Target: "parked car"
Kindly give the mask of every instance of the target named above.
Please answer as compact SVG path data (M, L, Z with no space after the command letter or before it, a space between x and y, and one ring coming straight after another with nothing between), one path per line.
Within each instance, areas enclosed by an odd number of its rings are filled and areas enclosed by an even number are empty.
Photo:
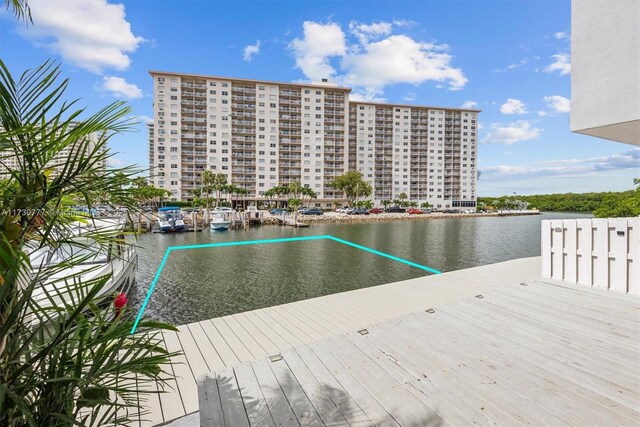
M269 211L269 213L272 215L282 215L288 213L288 210L281 208L274 208Z
M372 208L374 209L369 209L369 213L372 214L380 214L385 211L384 210L379 208Z
M361 208L357 208L348 213L351 215L369 215L369 211L367 209Z
M386 208L386 210L384 211L391 213L404 213L406 212L405 208L397 206L391 206L393 207Z
M342 206L344 207L337 208L335 211L335 212L340 213L345 213L345 210L349 209L348 208L348 206Z
M300 214L305 215L322 215L325 213L319 208L307 208L299 212Z
M411 215L412 214L423 214L422 210L417 208L409 208L406 212Z
M422 213L427 214L429 214L433 212L434 211L430 208L421 208Z
M341 211L341 213L346 214L350 214L356 209L354 208L343 208Z

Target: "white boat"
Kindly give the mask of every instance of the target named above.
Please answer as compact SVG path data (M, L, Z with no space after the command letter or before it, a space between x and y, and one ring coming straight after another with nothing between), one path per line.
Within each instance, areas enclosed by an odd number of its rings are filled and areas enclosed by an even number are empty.
M41 282L33 291L32 300L43 308L51 308L51 313L56 313L56 309L78 301L89 291L89 287L106 276L106 282L96 294L93 300L96 304L110 300L119 292L128 293L134 280L137 267L137 254L133 245L124 245L124 222L114 219L92 220L85 224L78 223L69 237L57 247L45 246L36 249L35 244L27 245L25 249L29 250L29 245L34 248L29 254L32 270L31 277ZM118 241L110 244L108 248L96 249L99 245L92 236L86 234L88 230L98 231L102 234L116 237ZM71 257L78 263L71 267L64 265ZM53 319L58 315L50 315Z
M221 214L217 214L212 217L210 225L210 229L213 231L224 231L228 230L229 227L232 221L225 219L225 216Z
M216 207L212 210L210 212L215 215L218 214L232 214L236 212L236 210L232 208L228 207L218 206L220 207Z
M185 225L180 208L176 207L164 207L158 209L157 221L161 232L180 232L185 230Z

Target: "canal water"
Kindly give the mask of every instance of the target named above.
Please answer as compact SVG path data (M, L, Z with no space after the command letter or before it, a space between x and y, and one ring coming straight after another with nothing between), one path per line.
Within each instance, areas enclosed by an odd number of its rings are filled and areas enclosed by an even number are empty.
M145 311L148 316L175 324L182 324L344 291L415 278L429 274L422 270L329 240L308 241L245 246L196 249L171 252ZM540 256L540 220L547 219L590 217L590 215L563 213L546 213L538 216L458 218L349 224L317 224L305 229L277 226L254 227L248 230L231 230L222 233L208 231L166 235L149 233L141 236L138 242L139 265L136 284L132 288L130 296L134 311L138 311L168 246L244 240L321 235L331 235L445 272L525 257Z

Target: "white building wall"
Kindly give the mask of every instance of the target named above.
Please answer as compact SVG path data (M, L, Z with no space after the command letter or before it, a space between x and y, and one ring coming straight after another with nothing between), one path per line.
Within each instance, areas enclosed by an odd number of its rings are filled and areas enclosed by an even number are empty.
M227 182L231 182L231 177L230 150L234 148L231 139L232 131L231 107L228 103L224 104L223 100L228 101L228 96L222 96L223 89L227 93L231 82L219 80L207 80L207 114L205 123L207 127L207 169L211 170L214 174L224 174L227 178ZM223 88L222 83L227 83L227 87ZM223 161L224 157L228 161ZM222 151L226 149L226 153Z
M640 146L640 0L572 0L571 61L571 131Z

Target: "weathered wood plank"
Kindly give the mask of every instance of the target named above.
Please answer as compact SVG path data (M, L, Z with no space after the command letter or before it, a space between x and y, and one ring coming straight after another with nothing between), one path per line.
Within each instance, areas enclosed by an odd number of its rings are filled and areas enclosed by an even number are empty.
M343 387L311 349L306 344L292 349L285 350L282 354L286 357L291 352L295 352L312 373L316 379L322 386L325 391L330 397L345 419L352 425L367 425L372 424L372 420L367 416L357 403Z
M255 375L272 417L276 425L281 426L298 426L300 425L285 395L269 365L271 363L265 358L252 362L252 366Z
M233 369L228 367L215 372L216 379L220 396L222 410L225 424L230 427L249 427L249 421L244 406L240 391Z
M368 336L374 339L379 336L382 345L393 345L392 353L398 359L398 363L403 364L417 356L423 360L412 365L422 377L421 385L426 385L433 381L441 385L435 389L438 413L454 425L461 423L450 418L450 413L466 409L467 413L463 415L467 424L472 420L484 424L486 422L477 417L485 417L501 425L531 424L538 425L563 425L567 423L541 408L532 406L526 389L518 387L511 387L510 383L501 381L495 373L496 360L492 359L493 369L480 368L474 363L475 359L484 359L485 352L481 346L471 351L458 351L457 336L450 336L447 331L448 340L441 340L438 335L433 333L428 325L433 317L421 314L403 319L402 328L389 327L385 324L375 328ZM416 321L415 328L409 327Z
M305 364L294 350L290 349L282 353L285 362L289 370L300 386L324 423L328 425L344 425L348 422L340 412L323 385L319 383Z
M282 360L270 363L269 365L277 380L289 404L296 416L298 422L303 426L307 425L312 426L322 425L322 421L313 405L293 374L290 372L288 365Z
M607 331L612 330L624 334L634 334L638 319L625 318L621 316L621 310L603 309L602 307L583 303L576 303L575 300L565 299L560 295L554 294L554 298L549 298L549 294L535 289L535 286L514 286L512 287L507 287L499 292L503 295L508 295L518 299L524 303L545 309L551 312L559 311L576 319L585 319L592 323L601 327ZM640 311L640 304L637 310ZM640 312L636 314L640 317Z
M389 368L398 378L405 378L409 376L420 382L412 384L424 396L422 400L450 425L490 425L496 423L484 411L482 402L468 392L459 382L451 383L453 368L438 355L434 355L427 351L416 351L416 342L414 338L407 338L405 331L392 325L382 324L372 329L363 342L369 341L383 352L387 353L390 357L406 374L402 374ZM441 351L446 351L444 346Z
M198 397L200 416L200 427L220 426L224 426L225 424L221 400L215 373L208 373L198 379Z
M424 425L425 420L431 420L435 415L430 409L408 392L394 379L386 372L373 362L370 357L352 344L343 334L324 341L321 345L327 348L360 383L400 425Z
M547 409L554 407L553 412L569 423L591 423L611 423L602 416L606 413L610 419L621 418L629 420L634 418L633 402L637 402L638 398L618 393L618 389L609 385L588 372L558 361L555 354L545 351L544 347L535 347L517 337L517 332L499 331L493 326L487 326L484 319L478 315L468 315L472 311L467 305L462 310L451 307L441 307L433 318L434 326L431 330L432 334L438 334L442 327L452 328L458 335L463 334L467 342L472 346L482 345L492 352L493 358L504 361L506 370L521 381L521 369L527 369L531 374L527 376L525 387L531 388L531 399L543 399ZM521 366L520 370L515 370L511 366ZM451 339L449 334L441 339ZM508 381L515 381L512 376ZM604 405L604 401L612 403ZM536 393L536 387L541 389ZM468 324L472 319L473 325Z
M377 425L390 425L395 426L400 425L371 394L367 390L330 351L318 343L313 343L308 345L315 355L330 372L341 385L349 394L370 420Z
M245 362L233 368L239 388L250 425L257 426L275 426L274 422L270 413L265 399L250 362Z

